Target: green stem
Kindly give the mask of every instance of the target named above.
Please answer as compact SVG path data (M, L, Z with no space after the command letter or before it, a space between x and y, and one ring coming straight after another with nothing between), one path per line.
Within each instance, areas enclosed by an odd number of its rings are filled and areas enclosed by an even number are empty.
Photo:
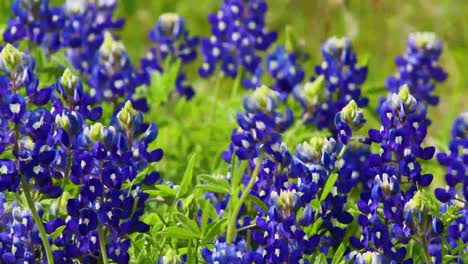
M21 176L21 182L24 192L28 206L32 214L34 220L39 230L39 233L44 246L44 249L46 253L48 263L50 264L54 264L54 261L52 253L51 247L48 240L47 234L43 225L42 220L39 215L35 207L35 205L32 199L31 195L31 191L29 186L24 176Z
M109 263L106 250L105 239L103 231L103 227L101 223L99 221L98 228L98 232L100 247L102 260L104 264L108 264Z
M427 264L431 264L432 263L432 259L429 252L428 247L428 243L426 238L425 235L422 239L422 243L424 251L426 262Z
M230 244L232 243L236 233L236 228L237 218L240 210L244 202L249 194L255 183L261 167L264 155L263 151L258 158L256 164L256 166L246 188L245 189L235 207L231 215L231 218L228 226L227 233L227 243Z

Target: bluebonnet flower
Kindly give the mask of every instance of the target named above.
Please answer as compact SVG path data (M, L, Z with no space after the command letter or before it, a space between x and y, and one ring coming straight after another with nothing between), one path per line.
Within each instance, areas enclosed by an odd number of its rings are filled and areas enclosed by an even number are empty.
M30 40L37 44L42 45L49 54L58 50L61 46L61 37L59 30L65 25L65 15L63 10L58 7L49 7L49 1L47 0L36 1L30 0L14 0L12 7L12 11L15 17L9 19L8 23L8 27L3 34L3 37L6 42L15 43L25 38Z
M428 186L432 181L432 174L423 174L418 159L431 159L435 151L434 147L422 148L422 144L426 134L425 108L421 109L415 98L410 94L407 86L403 86L398 94L392 94L382 103L380 115L382 126L380 130L369 129L369 137L372 142L380 144L380 154L372 154L368 156L368 182L363 184L363 190L357 205L361 213L357 219L359 224L362 228L361 238L351 237L350 242L358 250L381 252L387 261L408 262L412 259L406 259L406 249L404 245L408 243L411 232L415 232L414 228L408 226L409 222L404 220L410 210L405 210L405 205L410 203L418 187ZM398 244L402 245L398 249L394 248ZM382 213L378 213L380 208L384 209ZM408 188L402 186L408 184Z
M333 119L336 114L353 99L359 107L365 107L368 103L368 99L362 96L359 86L366 80L367 74L367 67L358 65L357 59L352 47L349 39L333 37L327 40L323 45L321 50L324 60L321 65L315 66L316 77L311 78L311 82L302 87L297 87L294 91L295 96L304 109L303 120L307 122L315 124L319 129L328 128L333 130Z
M285 97L298 85L301 83L304 78L304 71L301 66L297 62L296 55L294 52L288 53L284 46L278 46L274 51L266 56L265 67L266 70L275 81L273 89L281 93ZM259 64L252 76L244 79L242 84L247 88L255 88L259 86L261 82L261 78L263 73L262 64Z
M221 72L225 75L232 77L236 77L240 68L249 73L254 73L262 59L257 55L257 51L264 51L277 39L277 32L268 32L265 23L265 16L267 9L267 3L263 0L249 0L247 6L243 1L237 0L225 0L217 13L209 14L208 18L211 25L211 37L202 39L201 46L201 51L203 56L204 62L202 66L199 70L200 76L205 78L213 74L219 62L221 65Z
M450 255L458 257L453 259L459 263L463 263L463 258L466 254L459 255L454 249L459 245L460 238L464 243L468 243L468 210L465 208L468 200L468 185L467 181L468 159L467 151L468 147L468 113L464 112L455 120L451 132L452 137L449 146L449 153L438 153L437 158L440 164L446 167L445 181L448 185L444 188L435 188L435 197L442 203L441 210L441 214L447 214L451 206L457 210L458 217L446 227L446 235L443 239L448 242ZM437 260L441 260L442 256L436 253L441 252L442 241L438 241L432 245L435 247L431 255L436 257Z
M454 122L451 132L452 137L449 148L450 152L448 153L438 153L437 158L440 164L446 167L446 173L445 177L447 184L447 189L437 188L435 191L436 196L441 202L446 203L454 199L461 200L465 202L468 201L468 183L465 179L468 166L466 150L468 149L468 113L466 112L460 115Z
M181 60L180 68L176 82L176 91L182 96L186 96L189 100L195 93L191 86L185 83L186 76L182 68L186 64L193 62L196 58L197 54L196 48L197 49L199 42L199 38L190 36L189 32L186 27L185 19L181 15L170 13L165 13L160 16L153 30L150 31L149 36L152 42L157 43L157 47L151 47L146 56L141 61L143 71L148 73L148 78L150 72L155 70L162 73L165 69L163 69L164 61L170 56L171 61L173 62L177 59ZM149 83L149 79L145 81Z
M67 55L76 69L87 74L91 72L91 66L97 50L100 46L103 40L103 35L105 31L118 29L122 27L124 23L124 19L114 19L113 16L116 6L116 0L103 1L68 0L62 7L49 7L49 0L34 1L32 0L15 0L12 7L12 10L15 17L10 19L8 28L4 33L4 40L11 43L16 43L24 39L28 39L43 47L48 55L57 51L63 48L67 48Z
M441 66L437 66L442 50L442 42L436 37L435 33L427 32L418 32L409 35L407 44L408 44L405 56L397 56L395 62L398 69L398 75L389 77L386 82L386 86L389 91L393 93L398 92L399 88L405 84L409 87L411 93L417 101L430 105L437 105L439 100L437 96L433 94L437 82L442 82L447 78L447 74Z
M382 254L376 251L367 251L363 252L353 252L346 257L353 261L352 263L355 264L361 264L386 263L388 262Z
M62 38L62 45L66 50L66 55L75 69L87 75L92 74L97 54L99 49L104 41L105 32L112 31L122 28L124 24L123 18L115 19L113 18L117 3L116 0L91 2L80 0L67 0L62 8L66 16L64 28L60 31Z
M239 263L255 263L260 264L265 263L261 255L253 251L248 251L246 244L244 240L240 240L234 244L228 244L224 238L220 237L216 241L213 251L206 248L202 250L202 255L204 259L208 264L223 263L231 263L235 264Z
M137 179L137 175L151 163L159 161L162 156L162 150L148 151L148 145L157 137L157 128L155 124L147 124L142 122L142 114L136 111L128 101L118 112L111 121L111 126L105 127L99 123L84 127L78 139L78 146L75 150L75 157L71 166L70 177L72 182L81 186L78 198L69 198L66 207L69 217L66 221L66 227L64 231L53 243L60 245L65 245L66 252L79 252L79 255L71 254L72 259L84 255L89 256L91 262L96 262L101 253L99 245L101 240L105 240L107 257L119 263L128 263L129 259L128 249L130 245L129 234L136 232L146 232L149 227L139 219L144 212L144 203L149 196L141 191L141 184L153 184L159 177L159 173L151 172Z
M4 125L2 133L8 134L8 141L2 143L13 147L8 150L13 152L15 159L2 159L1 190L17 192L19 187L21 175L20 170L28 182L34 177L35 186L42 192L52 197L58 197L61 193L61 188L55 186L52 180L53 170L50 166L57 157L52 135L54 127L51 113L42 107L50 98L50 92L47 88L39 90L37 78L33 72L35 64L33 58L29 55L19 51L8 43L0 53L0 69L5 75L0 77L5 80L0 88L2 96L1 101L0 117L4 120L10 120L12 126ZM37 109L29 110L28 106L36 105Z
M362 127L366 120L364 119L362 109L360 109L354 100L351 100L340 112L335 115L335 126L338 131L338 136L341 141L345 144L347 144L350 137L352 137L352 131L358 130Z
M33 263L37 261L46 261L45 256L44 259L37 257L41 255L41 247L38 245L42 245L37 226L35 224L30 210L23 210L14 202L10 208L3 208L3 201L1 206L2 208L0 216L1 220L0 229L0 255L2 263ZM36 209L42 218L43 211L39 204L36 204Z
M228 151L223 153L223 157L226 161L230 162L233 152L241 159L251 159L257 157L259 153L260 145L270 146L268 154L275 156L276 153L281 152L280 147L271 147L272 145L276 146L277 138L278 133L282 132L292 124L293 115L291 110L287 108L284 114L276 111L277 107L283 102L279 93L265 86L262 86L254 91L252 94L245 97L243 102L246 113L238 112L237 117L239 128L233 129L232 138L232 142Z
M123 45L120 41L115 40L111 33L107 32L104 35L104 41L100 47L97 56L97 60L92 69L92 74L89 83L92 89L91 93L98 101L102 100L112 102L116 106L120 103L120 99L131 99L137 87L143 83L143 78L141 74L137 73L131 62L128 54ZM146 100L138 100L139 103L134 105L138 110L147 111Z
M305 206L301 201L300 197L301 193L296 192L294 183L287 188L283 186L279 191L272 191L270 195L270 201L268 202L269 210L266 215L261 214L256 220L256 225L257 229L253 233L253 240L258 246L257 252L262 254L265 263L281 263L285 262L296 263L304 262L309 263L305 256L312 254L315 250L319 242L319 236L315 235L310 237L306 235L304 228L312 224L314 220L312 210L310 205L306 206L301 217L298 219L297 213L298 209Z

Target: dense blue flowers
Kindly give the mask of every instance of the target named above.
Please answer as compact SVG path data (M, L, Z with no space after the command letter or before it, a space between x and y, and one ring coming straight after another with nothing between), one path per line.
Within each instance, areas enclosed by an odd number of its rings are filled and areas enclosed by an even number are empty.
M181 96L185 96L189 99L193 96L195 92L191 86L185 83L186 76L182 69L184 65L193 62L197 56L197 49L199 42L199 38L190 36L189 32L186 27L185 19L181 15L170 13L165 13L160 16L153 30L149 31L149 36L152 42L156 43L158 47L151 47L146 56L141 61L141 66L145 72L157 71L161 73L167 69L163 69L164 63L168 56L172 63L177 59L181 60L180 68L176 82L176 90ZM149 78L146 82L150 82Z
M153 124L142 123L142 116L132 106L129 100L115 116L109 127L105 127L99 123L84 127L79 137L70 169L70 178L74 184L81 186L78 198L70 198L66 205L66 210L69 217L61 224L66 226L63 233L53 242L58 245L66 245L65 252L70 259L87 255L92 263L96 262L102 253L100 247L100 240L105 240L107 254L109 258L119 263L128 263L129 259L128 249L130 245L129 234L136 232L145 232L150 228L139 219L144 211L144 203L149 196L141 191L141 184L153 184L159 177L158 172L152 172L137 178L138 174L150 163L160 161L163 152L159 149L151 151L147 149L149 143L157 137L157 127Z
M355 248L360 249L383 252L385 259L389 261L406 262L411 260L405 259L406 251L404 244L408 243L410 233L425 238L428 226L424 223L424 231L420 227L419 219L423 216L427 217L428 213L425 208L420 210L422 198L416 197L418 187L428 186L432 181L432 174L423 174L419 160L425 160L433 158L435 147L421 147L426 134L425 110L417 107L419 102L410 94L407 86L403 86L398 94L391 94L381 105L380 119L383 127L379 130L369 130L369 137L372 142L380 144L380 154L370 154L368 158L369 173L368 182L363 184L363 190L357 205L361 213L358 217L358 222L362 229L361 238L353 237L349 240ZM395 246L399 242L401 247L396 250ZM379 208L384 208L381 214ZM413 208L419 208L415 212Z
M143 77L136 70L131 63L129 56L123 45L120 41L115 40L111 33L107 32L104 35L104 41L100 47L98 53L96 54L97 60L92 67L92 74L89 82L92 89L90 94L99 101L102 100L112 102L116 106L121 103L121 99L131 99L137 87L143 83ZM140 104L135 105L140 111L147 111L147 106L145 100L139 100Z
M294 52L290 53L287 52L284 46L278 46L274 51L266 56L265 69L275 81L273 89L281 93L284 98L298 85L302 82L305 74L303 69L297 62L296 55ZM247 88L255 88L261 85L263 70L262 64L259 64L252 76L244 79L242 84Z
M259 57L256 51L264 51L276 40L277 36L276 32L268 32L265 23L265 16L267 9L267 3L263 0L251 0L245 5L243 1L237 0L225 0L217 13L213 13L209 14L208 18L211 25L211 37L202 39L201 46L201 51L203 56L204 62L202 66L199 70L200 76L207 77L213 74L218 63L221 64L220 71L225 75L232 77L236 77L240 68L245 72L254 73L261 61L260 55Z
M53 7L49 6L49 0L34 1L28 0L14 0L12 10L15 17L9 20L8 27L4 33L4 40L10 43L15 43L23 39L27 39L41 46L45 49L47 54L55 52L62 48L66 48L69 57L73 65L82 72L90 73L90 68L96 51L102 43L104 31L121 28L124 22L123 19L113 19L113 13L116 7L116 0L106 1L89 2L82 0L70 0L60 7Z
M438 105L439 98L433 94L436 83L444 81L447 77L447 73L443 69L438 63L442 50L442 42L436 37L435 33L425 32L414 33L409 35L407 50L405 55L396 57L395 62L398 68L398 75L389 77L386 82L386 86L391 93L396 93L402 85L407 84L412 95L420 102L431 105Z
M432 245L436 248L431 252L439 262L444 255L439 254L442 247L451 255L456 256L455 260L459 263L463 262L463 257L466 257L466 252L461 254L455 250L461 240L464 244L468 242L468 211L466 206L468 199L468 183L467 179L468 159L466 150L468 149L468 115L465 111L454 122L451 132L452 138L449 145L449 153L438 153L437 158L440 164L446 167L445 179L447 186L444 188L435 188L435 197L442 203L441 210L441 214L450 214L451 209L455 209L458 216L446 227L447 233L445 239L447 243L441 243L444 241L439 241Z
M449 147L449 153L438 153L437 158L442 165L446 167L446 173L445 177L447 184L447 189L443 189L439 188L434 191L437 197L441 202L445 203L455 198L465 201L468 201L468 183L465 178L468 164L467 155L465 151L468 147L468 113L464 112L455 121L451 132L452 138Z
M359 86L366 80L367 74L367 67L358 65L356 56L352 48L350 40L346 38L339 38L333 37L326 41L321 48L324 59L321 65L315 66L316 77L311 78L311 82L302 87L297 86L293 93L304 109L303 120L314 124L320 129L325 128L329 128L333 130L333 119L336 114L353 99L359 107L365 107L368 103L368 99L362 96Z
M281 152L279 145L277 146L278 133L283 131L289 127L292 123L293 119L292 111L287 107L285 113L275 111L282 102L281 97L279 93L265 86L262 86L254 91L252 94L245 97L243 102L246 113L239 112L236 117L240 128L234 129L232 133L232 142L228 151L223 153L223 158L227 161L231 160L232 153L234 153L241 159L252 159L259 155L260 146L265 144L265 149L269 155L275 156L275 154Z

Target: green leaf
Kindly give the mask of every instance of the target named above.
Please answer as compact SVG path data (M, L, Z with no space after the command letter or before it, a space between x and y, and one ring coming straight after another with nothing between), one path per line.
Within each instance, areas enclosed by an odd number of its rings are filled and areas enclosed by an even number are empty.
M248 194L247 199L251 201L258 206L266 213L268 213L268 209L264 202L257 197L256 197L252 195L249 195Z
M153 197L159 196L168 197L176 197L177 194L176 193L172 188L166 185L155 185L155 187L159 190L145 190L144 192L148 194Z
M330 175L323 189L322 193L320 197L320 201L324 201L328 195L335 184L338 178L338 174L335 172Z
M55 240L63 231L66 227L66 225L64 225L59 227L56 230L50 234L51 238L53 239L51 240Z
M174 213L173 215L175 220L179 223L180 223L194 232L195 234L200 235L200 229L198 225L194 220L190 219L185 215L180 213Z
M226 179L222 178L215 178L211 176L207 175L202 175L200 176L199 177L200 181L204 181L210 184L210 185L214 185L219 186L226 189L230 189L230 185L228 181Z
M177 197L179 198L186 194L188 192L189 188L192 183L193 174L193 170L196 158L197 153L196 153L192 155L181 182L180 187L177 193Z
M225 188L221 186L209 184L205 184L207 185L199 185L195 186L195 189L206 191L214 192L217 193L229 194L230 192L230 190Z
M149 97L154 98L154 103L157 104L163 103L168 101L170 93L172 92L175 86L176 81L180 66L181 61L179 60L174 61L169 55L165 62L164 69L164 73L160 73L156 71L151 75L151 85L148 89L148 93Z
M164 237L178 239L188 239L199 238L199 235L194 233L189 229L178 227L169 227L159 232L158 234Z
M203 239L205 242L206 243L210 241L220 234L220 230L224 229L224 226L227 222L227 218L224 218L214 223L211 223L211 224L207 230L207 231L205 234Z
M348 240L344 240L340 245L336 251L335 252L333 257L332 262L331 264L337 264L341 261L346 249L345 241L347 241Z
M233 169L232 170L232 177L231 181L232 185L233 186L237 187L240 183L243 175L247 167L247 161L242 161L238 167L237 164L237 157L234 153L233 156L233 161L231 165Z
M326 257L323 253L320 253L315 259L314 263L319 264L326 264L328 263Z

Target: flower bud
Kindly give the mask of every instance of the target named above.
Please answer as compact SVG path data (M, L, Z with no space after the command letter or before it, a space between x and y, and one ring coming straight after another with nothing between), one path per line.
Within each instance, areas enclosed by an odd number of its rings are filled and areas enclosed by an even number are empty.
M56 125L59 126L65 130L68 130L70 127L70 121L67 114L65 113L61 114L58 114L55 118Z
M7 44L0 53L0 69L6 72L11 73L15 71L20 65L22 61L22 52L21 52L13 46L11 44Z
M108 56L112 54L118 54L125 50L124 45L120 42L115 40L110 32L106 31L104 34L104 40L102 44L99 49L100 53L106 56Z
M438 49L442 45L440 40L439 40L434 32L418 32L410 34L409 38L410 42L414 43L414 46L419 49L430 50L434 49Z
M414 111L415 108L417 103L415 98L410 94L410 92L409 88L407 84L404 84L400 89L398 96L409 111Z
M251 95L245 97L244 102L244 106L248 112L270 112L274 110L281 102L281 95L277 92L264 85L260 86L262 87L256 89Z
M288 216L293 212L296 207L298 199L298 196L295 190L286 190L284 191L282 190L279 195L276 191L272 191L270 198L272 202L279 210L282 214L284 216Z
M60 79L60 83L65 90L68 95L73 96L75 86L78 80L78 77L76 76L67 68L64 72L61 78Z
M174 13L163 13L159 18L157 23L156 28L158 34L163 37L167 37L175 39L178 39L185 30L185 21L182 16L179 15Z
M127 101L122 109L118 112L117 117L118 120L121 127L125 129L131 130L132 129L133 119L138 113L133 107L131 101Z
M328 139L324 137L312 137L309 141L304 142L298 146L296 150L296 154L301 160L306 161L317 160L321 160L324 153L328 153L329 154L333 152L335 148L336 144L335 139Z
M344 122L350 126L353 130L356 130L360 128L364 124L363 113L362 109L358 107L358 106L354 100L351 100L342 110L340 116L343 122Z
M432 216L428 213L430 213L430 207L426 203L429 199L426 194L422 191L417 191L411 200L406 203L404 208L405 216L405 225L409 227L412 231L421 236L423 236L431 229L432 221Z
M99 141L103 139L105 135L105 129L103 125L101 123L97 122L89 127L88 137L94 142Z
M325 99L325 94L324 77L323 75L319 75L313 82L309 82L304 85L304 94L305 100L309 106L314 106L321 102Z

